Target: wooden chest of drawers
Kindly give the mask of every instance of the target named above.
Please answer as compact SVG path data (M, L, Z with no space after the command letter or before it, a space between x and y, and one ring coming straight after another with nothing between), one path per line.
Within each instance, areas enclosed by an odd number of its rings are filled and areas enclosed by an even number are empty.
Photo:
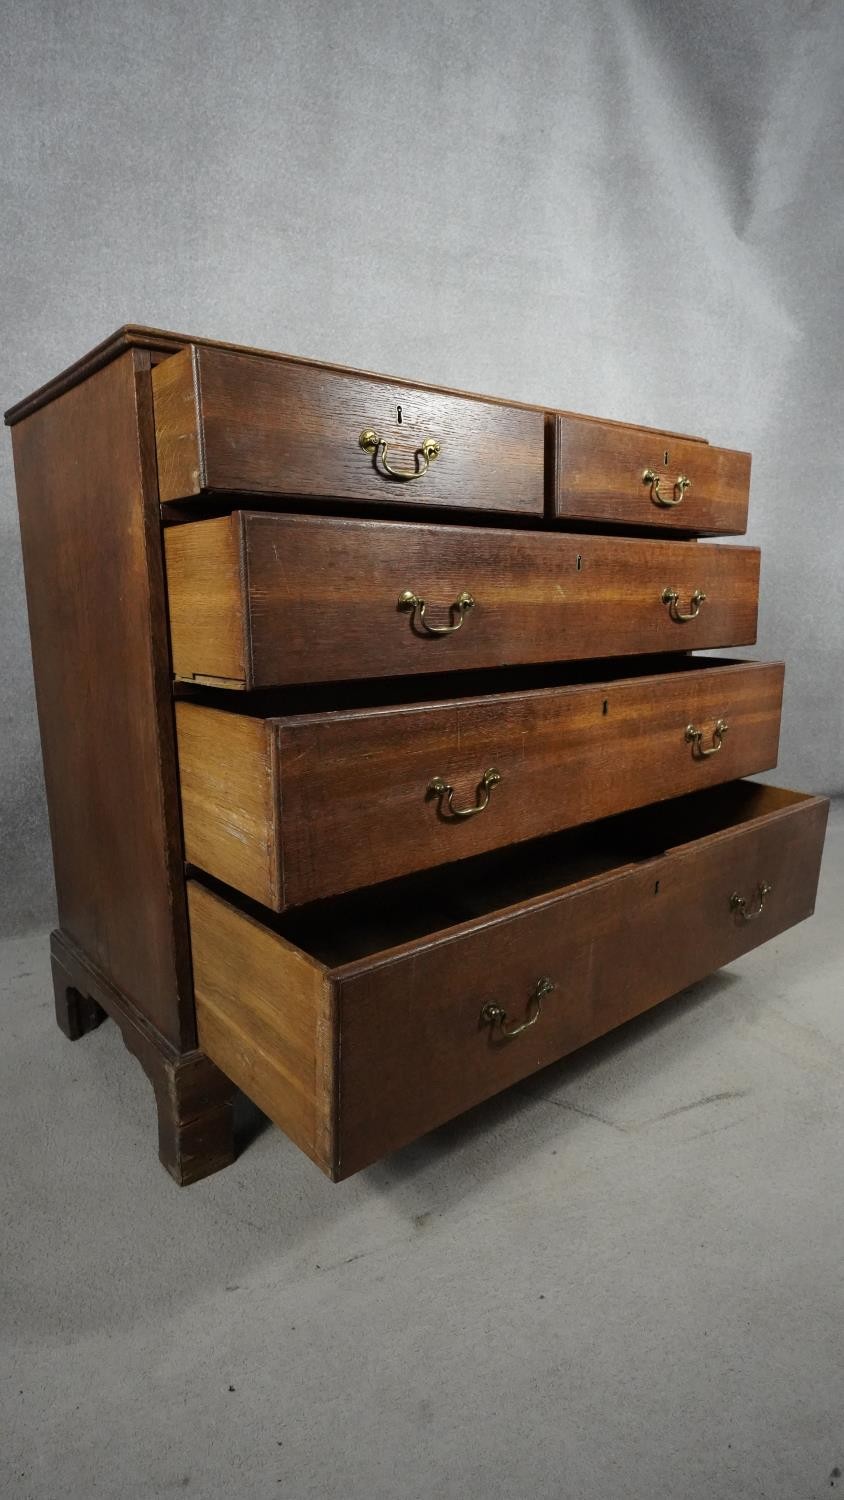
M694 438L455 392L129 326L7 414L13 435L31 629L60 917L52 945L58 1023L73 1040L111 1014L156 1088L161 1159L179 1182L195 1181L233 1158L232 1095L239 1086L333 1179L342 1178L667 997L812 913L828 807L823 799L740 779L776 766L783 666L690 654L754 643L760 558L755 548L696 540L746 529L750 458Z

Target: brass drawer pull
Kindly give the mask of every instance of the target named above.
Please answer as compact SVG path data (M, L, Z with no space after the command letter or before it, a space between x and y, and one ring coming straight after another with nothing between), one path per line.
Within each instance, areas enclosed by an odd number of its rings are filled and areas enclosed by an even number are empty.
M481 1024L488 1024L493 1028L500 1026L500 1035L509 1039L514 1038L536 1024L540 1018L542 1001L544 997L555 989L555 983L548 977L542 977L538 981L528 1001L527 1018L521 1023L507 1023L507 1013L503 1008L492 1002L485 1003L481 1011Z
M418 611L417 623L423 627L426 632L432 635L446 635L455 632L461 628L466 617L466 613L474 607L474 597L466 591L461 592L453 604L449 608L449 614L458 613L457 622L444 625L432 625L425 619L426 601L409 590L404 590L398 598L398 609L412 612Z
M433 778L427 788L427 793L441 799L446 796L448 810L454 818L467 818L483 812L489 804L491 790L502 781L501 773L495 768L489 768L483 775L477 789L478 800L474 806L460 809L453 806L454 788L442 778L438 776Z
M412 481L423 476L432 462L438 457L441 451L441 446L439 442L429 437L424 438L416 453L422 456L423 464L412 471L394 469L389 463L387 457L388 441L381 439L373 430L364 430L359 437L359 445L366 452L371 455L377 469L378 450L381 449L381 463L384 472L394 479L402 481Z
M680 505L686 491L691 485L691 480L680 473L674 483L672 489L672 496L660 493L660 478L653 469L647 468L642 475L643 483L650 484L650 498L654 503L666 508Z
M705 593L696 589L691 596L691 610L687 614L678 609L679 594L677 590L670 588L664 588L661 597L661 602L667 605L672 619L678 622L685 622L695 619L699 615L701 606L707 597Z
M757 903L755 907L749 909L746 899L742 897L735 891L730 898L730 909L747 922L755 920L762 915L764 909L766 897L772 892L773 888L772 884L766 881L761 881L757 889Z
M707 749L702 746L703 731L698 729L692 724L688 725L685 732L685 739L693 745L693 756L700 758L705 758L716 754L721 750L723 742L723 736L728 732L729 726L723 719L718 719L713 730L713 745Z

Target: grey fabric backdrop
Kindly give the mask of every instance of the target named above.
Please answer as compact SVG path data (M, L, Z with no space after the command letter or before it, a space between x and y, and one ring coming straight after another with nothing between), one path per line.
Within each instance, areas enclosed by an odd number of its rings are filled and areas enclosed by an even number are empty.
M841 341L844 5L838 0L688 0L571 0L571 4L286 0L64 0L51 4L2 0L0 110L4 306L0 393L7 406L125 321L138 321L709 436L754 453L750 540L765 548L758 656L788 659L779 779L817 791L843 788ZM2 445L2 759L0 777L4 878L0 926L10 930L50 916L53 897L8 439Z

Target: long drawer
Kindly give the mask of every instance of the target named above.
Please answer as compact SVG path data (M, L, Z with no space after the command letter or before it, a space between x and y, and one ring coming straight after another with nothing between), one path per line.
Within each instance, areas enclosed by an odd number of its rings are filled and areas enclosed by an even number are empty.
M271 494L305 498L327 497L371 504L420 506L541 516L544 509L544 416L543 411L285 359L196 345L160 363L152 374L161 502L184 500L206 492Z
M387 895L343 898L314 915L260 921L193 881L188 887L200 1048L333 1179L342 1178L643 1011L811 914L814 905L828 804L823 799L748 783L738 783L599 825L584 839L570 833L520 851L398 883Z
M165 542L174 672L182 679L244 689L278 685L753 644L756 634L760 551L746 547L455 526L247 512L167 528Z
M648 429L598 423L560 414L553 419L552 473L550 477L553 512L558 519L682 530L701 535L740 534L746 531L749 500L751 457L747 452L718 448L700 440L671 436Z
M551 832L775 766L777 760L783 665L683 658L673 672L422 704L260 718L186 701L177 703L177 726L186 860L277 911Z

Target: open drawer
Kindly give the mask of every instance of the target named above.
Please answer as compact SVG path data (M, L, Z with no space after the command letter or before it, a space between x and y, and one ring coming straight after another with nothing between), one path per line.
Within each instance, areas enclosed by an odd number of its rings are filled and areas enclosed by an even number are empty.
M195 344L158 364L152 373L160 501L185 501L206 493L275 495L307 500L324 497L373 505L509 513L542 518L544 506L544 413L540 410L299 360Z
M243 695L228 694L223 709L181 700L176 711L185 849L188 862L277 911L460 859L775 767L777 759L783 676L782 664L682 657L658 671L639 661L615 663L612 676L571 683L571 670L548 669L543 678L557 685L530 690L465 694L437 701L312 712L289 712L296 695L281 695L277 712L239 713Z
M811 914L814 906L828 805L825 799L739 781L523 847L417 876L279 918L236 905L193 880L188 885L199 1047L328 1174L337 1181L666 998Z
M558 520L651 527L700 535L734 535L746 532L749 498L751 454L717 447L701 440L658 433L650 429L586 421L577 417L558 413L553 424L552 511Z
M743 646L755 642L759 583L759 550L750 547L462 526L244 511L168 527L164 535L174 673L178 679L235 689L497 667L504 665Z

